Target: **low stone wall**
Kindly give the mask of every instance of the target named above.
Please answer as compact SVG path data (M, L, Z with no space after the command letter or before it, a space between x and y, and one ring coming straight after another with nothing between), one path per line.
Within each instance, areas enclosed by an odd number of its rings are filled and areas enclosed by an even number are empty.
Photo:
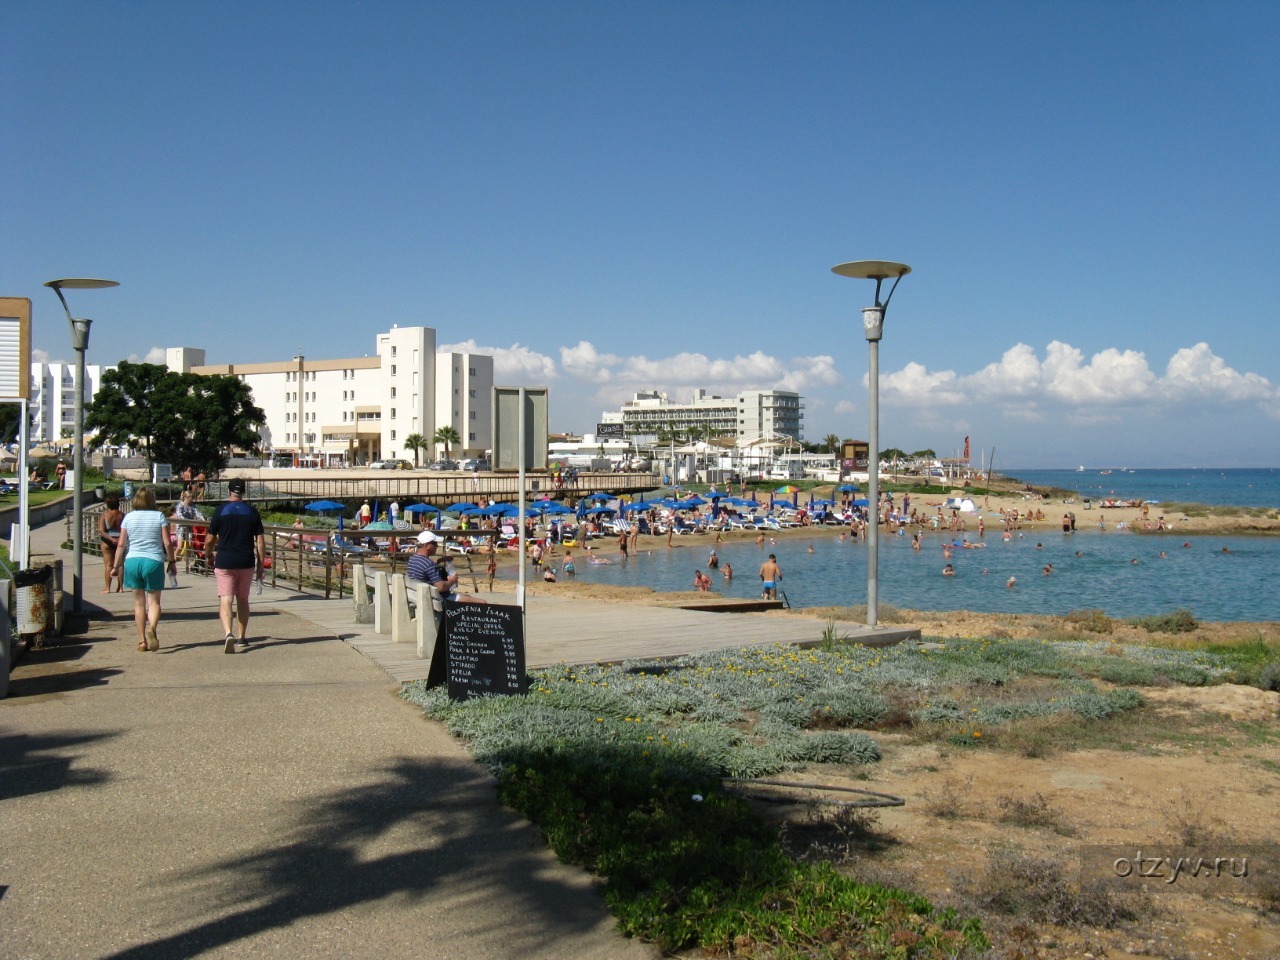
M52 522L62 521L73 508L73 495L69 493L63 497L38 506L31 507L29 525L32 530ZM0 539L12 540L12 525L17 522L19 517L19 506L16 501L0 509ZM81 502L83 507L97 502L95 491L91 489L83 492Z

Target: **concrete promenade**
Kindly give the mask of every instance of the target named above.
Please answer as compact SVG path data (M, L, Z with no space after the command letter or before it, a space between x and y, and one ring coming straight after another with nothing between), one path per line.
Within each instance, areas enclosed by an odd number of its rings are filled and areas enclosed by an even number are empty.
M137 653L130 598L100 595L101 565L86 562L88 631L28 655L13 673L9 699L0 701L0 958L349 958L360 957L653 959L656 950L619 936L593 882L580 870L557 863L534 828L496 802L493 780L446 732L396 696L398 685L327 629L266 602L252 621L248 651L224 655L211 585L191 577L166 595L159 653ZM36 552L54 554L59 524L36 533Z
M650 959L657 951L617 935L592 880L549 854L536 829L497 804L492 778L443 729L396 696L398 678L426 669L409 644L391 644L354 620L351 599L327 601L269 587L255 602L249 645L233 656L224 655L213 578L181 576L179 589L165 592L159 653L137 653L130 594L102 595L102 563L85 558L87 631L29 655L13 672L9 698L0 702L0 958L360 957ZM644 608L641 616L619 617L620 606L534 596L528 611L529 665L673 654L749 642L819 639L818 621ZM33 553L70 558L58 550L62 523L34 531Z

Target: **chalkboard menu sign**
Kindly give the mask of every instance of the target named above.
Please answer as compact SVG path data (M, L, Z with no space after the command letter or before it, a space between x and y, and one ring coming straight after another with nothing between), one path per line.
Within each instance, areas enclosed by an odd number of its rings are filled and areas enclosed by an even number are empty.
M527 692L522 610L520 606L458 602L444 604L428 679L428 687L447 683L449 699L459 701L486 695L523 694Z

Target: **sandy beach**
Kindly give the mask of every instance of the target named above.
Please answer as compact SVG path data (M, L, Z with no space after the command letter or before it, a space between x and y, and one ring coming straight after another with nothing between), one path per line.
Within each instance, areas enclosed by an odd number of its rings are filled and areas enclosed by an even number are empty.
M1031 516L1018 522L1024 534L1061 532L1064 513L1074 512L1078 529L1092 529L1105 522L1107 530L1140 537L1205 536L1235 534L1280 535L1280 515L1275 511L1175 511L1160 513L1149 506L1145 520L1140 505L1100 508L1095 501L1088 510L1077 500L1024 499L1023 494L1012 492L976 499L979 513L961 514L965 527L960 535L976 539L978 515L984 516L988 539L1003 530L1000 512ZM1064 616L889 609L881 612L882 621L916 627L932 637L1032 637L1063 632L1098 638ZM670 606L707 599L709 594L693 591L659 592L644 586L616 586L565 579L549 584L536 578L531 568L526 571L528 591L643 605ZM718 539L713 533L670 537L641 535L637 547L639 551L684 550L701 560ZM1203 623L1195 637L1202 642L1241 636L1241 632L1270 636L1278 630L1275 623ZM826 621L860 621L864 613L860 607L815 607L774 612L775 616L805 617ZM513 592L516 573L516 551L499 551L499 578L494 585L497 592ZM1143 642L1150 634L1116 619L1110 639L1120 642ZM940 491L936 496L912 495L912 508L935 514L953 491ZM620 552L616 535L591 541L591 553L614 559ZM812 538L814 528L802 527L770 531L770 539L781 540ZM750 543L756 539L756 532L732 530L720 533L723 543ZM587 563L587 551L582 545L568 547L578 565ZM558 571L566 548L558 545L550 556ZM483 557L472 558L483 592ZM814 498L829 496L828 489L816 488ZM929 531L934 538L947 531Z

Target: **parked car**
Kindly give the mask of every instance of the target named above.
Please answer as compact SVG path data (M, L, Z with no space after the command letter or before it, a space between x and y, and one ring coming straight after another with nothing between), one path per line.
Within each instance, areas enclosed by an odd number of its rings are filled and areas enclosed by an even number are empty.
M412 465L407 460L399 459L386 459L372 462L369 466L372 469L394 470L401 469L405 470L411 469Z
M487 471L491 470L490 460L484 459L470 458L460 462L457 469L464 472L483 471Z
M451 471L456 470L458 466L457 462L452 460L443 459L429 463L426 467L427 470L434 471Z

